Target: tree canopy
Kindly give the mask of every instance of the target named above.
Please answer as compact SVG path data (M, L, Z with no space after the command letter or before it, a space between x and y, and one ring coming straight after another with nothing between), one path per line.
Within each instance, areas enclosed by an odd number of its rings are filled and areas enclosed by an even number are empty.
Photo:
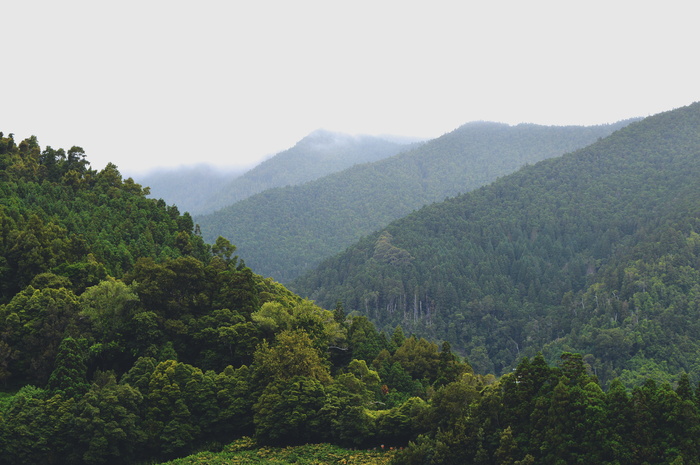
M641 384L649 375L662 382L674 379L685 370L696 384L700 379L697 317L698 261L700 152L700 103L638 121L587 147L567 155L537 163L475 191L424 208L363 239L289 285L294 290L328 308L341 301L346 311L365 315L386 332L397 326L435 340L447 339L456 351L468 357L476 372L504 374L513 369L522 355L534 356L541 349L551 363L564 351L580 352L604 384L619 376L628 387Z

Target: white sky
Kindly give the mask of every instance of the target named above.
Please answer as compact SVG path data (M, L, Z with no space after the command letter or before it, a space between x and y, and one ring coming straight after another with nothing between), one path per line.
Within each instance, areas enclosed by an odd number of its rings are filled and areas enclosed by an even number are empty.
M314 129L323 128L342 132L436 137L472 120L550 124L597 124L669 110L700 100L699 31L694 1L477 1L242 1L54 1L11 0L1 5L0 131L15 134L16 141L36 134L42 147L82 146L96 170L111 160L127 175L154 167L187 164L249 165L291 146Z

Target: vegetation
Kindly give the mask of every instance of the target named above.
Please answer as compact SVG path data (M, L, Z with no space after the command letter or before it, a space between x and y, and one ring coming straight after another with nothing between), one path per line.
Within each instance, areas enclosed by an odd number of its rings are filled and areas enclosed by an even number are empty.
M509 126L495 123L471 123L407 152L372 163L365 163L305 184L267 190L208 215L196 217L205 239L210 242L221 235L236 243L241 253L256 272L286 283L308 270L312 269L324 259L343 250L361 238L420 207L484 185L525 165L585 146L629 123L625 121L614 125L587 127L546 127L534 125Z
M260 446L287 446L323 441L351 447L377 447L381 444L404 445L425 429L416 420L433 390L472 369L444 347L394 331L391 338L377 331L365 317L347 318L341 306L330 312L302 299L270 279L255 275L236 255L236 247L220 236L211 246L202 242L189 216L159 200L146 199L147 191L130 179L123 180L114 164L98 172L91 170L83 152L77 146L66 152L48 147L42 151L34 137L16 144L12 137L0 136L0 175L2 179L0 253L3 280L0 298L0 382L12 395L3 395L0 411L0 463L120 464L169 459L252 435Z
M228 175L216 175L212 173L201 177L201 182L196 185L198 190L193 189L192 179L179 179L174 176L169 176L165 179L156 172L142 181L153 189L155 195L164 197L170 203L175 203L183 209L195 215L208 214L268 189L302 184L358 164L371 162L386 158L408 149L415 144L403 141L395 141L373 136L355 136L321 130L317 130L305 137L294 146L271 157L246 172ZM187 176L198 175L197 170L188 170Z
M564 351L580 352L605 385L618 376L629 386L640 385L649 375L663 383L687 371L694 383L700 381L700 332L697 327L700 253L698 242L700 210L700 103L638 121L590 146L560 158L542 161L478 190L423 209L366 238L290 286L325 307L340 299L347 310L365 314L386 331L400 324L404 329L434 339L444 339L469 359L477 372L503 374L511 371L523 355L532 357L541 349L551 363Z
M539 464L699 464L700 392L697 379L697 322L699 246L700 103L639 122L590 147L555 161L545 161L479 190L418 212L369 238L336 259L334 271L312 277L325 286L344 276L356 288L329 286L326 291L343 298L322 307L251 271L223 236L206 245L189 215L146 196L148 191L110 165L98 172L91 169L81 148L41 150L35 137L18 143L0 133L0 405L0 464L144 464L179 459L176 463L251 463Z
M379 448L372 450L349 450L326 444L295 446L282 448L268 447L257 448L254 443L246 444L246 440L242 440L225 447L223 452L215 453L202 453L168 462L168 465L206 464L210 465L237 464L244 465L283 464L294 463L302 465L388 465L394 454L393 450Z
M590 376L580 355L563 353L557 367L548 366L542 355L523 359L515 371L504 376L496 383L483 385L467 379L450 384L435 394L427 415L435 419L430 433L422 435L406 449L397 454L393 463L405 465L422 464L536 464L547 465L570 464L699 464L700 460L697 439L699 421L697 397L686 376L680 378L675 389L668 384L658 384L651 379L629 392L618 382L613 382L605 393L594 376Z

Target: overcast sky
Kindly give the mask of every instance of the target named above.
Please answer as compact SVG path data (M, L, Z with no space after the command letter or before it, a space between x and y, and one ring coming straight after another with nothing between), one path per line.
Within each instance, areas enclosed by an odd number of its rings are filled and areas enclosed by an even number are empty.
M314 129L324 128L341 132L436 137L474 120L552 124L599 124L666 111L700 100L700 67L697 62L700 37L694 1L489 1L421 2L399 1L120 1L114 2L9 0L0 7L2 64L0 71L0 132L14 133L17 140L36 134L42 147L83 146L94 169L100 169L111 160L127 175L155 167L195 164L248 165L290 147Z

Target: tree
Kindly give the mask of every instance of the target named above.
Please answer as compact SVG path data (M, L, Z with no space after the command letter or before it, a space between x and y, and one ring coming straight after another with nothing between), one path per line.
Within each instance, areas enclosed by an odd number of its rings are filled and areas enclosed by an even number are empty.
M415 379L426 379L432 381L436 379L438 370L439 360L437 345L428 341L423 338L417 339L413 336L406 339L400 348L399 347L393 357L393 360L400 363L407 372Z
M76 172L81 174L86 172L87 168L90 164L86 159L86 155L83 148L78 146L74 146L68 150L66 159L65 164L64 173L72 170Z
M634 414L632 403L625 387L618 379L614 379L611 383L605 397L605 409L607 413L607 421L609 425L608 435L603 446L605 455L610 458L611 462L616 460L620 463L633 463L632 449L636 447L632 439L632 430L633 426L631 420Z
M342 301L337 301L333 314L335 321L339 323L340 324L344 324L345 322L346 316Z
M390 410L378 413L376 421L376 428L377 434L376 439L384 443L399 445L407 444L411 440L415 440L416 437L427 430L427 426L420 421L428 409L428 403L419 397L412 397L399 406L391 408Z
M323 385L319 380L302 376L295 376L288 379L280 378L274 381L267 386L254 406L255 431L257 440L264 444L299 444L322 441L328 437L329 428L324 417L321 412L326 402L326 393Z
M402 329L400 325L397 325L393 332L390 340L394 348L393 348L392 352L393 352L404 344L406 338Z
M431 402L428 414L429 421L432 428L448 430L456 428L459 423L464 422L469 415L473 406L480 398L480 392L483 388L483 383L479 376L467 373L458 380L450 383L437 389Z
M287 380L300 376L315 379L324 384L331 383L331 378L325 361L314 347L312 341L304 330L286 330L278 334L275 340L275 344L271 346L264 340L254 355L254 365L257 372L257 378L261 380L272 380L276 379Z
M148 443L152 448L154 453L170 456L187 451L195 444L202 435L211 433L211 428L217 420L217 406L216 385L213 372L204 373L198 368L172 360L168 360L158 364L151 375L146 402L146 414L144 422L144 429L148 436Z
M439 356L439 360L437 370L437 378L435 381L435 386L441 386L455 381L464 373L474 372L468 364L459 363L456 356L452 353L450 343L444 340Z
M332 441L351 447L363 446L372 440L374 431L374 422L368 411L371 402L374 398L374 391L372 387L352 373L342 373L335 377L333 384L326 388L327 399L321 413L330 424ZM366 374L375 372L367 369ZM377 376L376 383L380 382Z
M224 441L228 440L232 437L247 435L252 435L254 431L253 418L254 390L251 385L251 370L245 365L237 369L230 366L226 367L215 379L218 417L213 429L214 435Z
M65 463L64 458L71 446L70 439L65 433L69 430L75 399L65 399L60 395L50 396L48 392L30 385L26 385L13 397L3 414L3 420L0 424L0 442L3 446L0 463L11 464L31 464L35 463L56 464Z
M358 359L362 359L368 361L374 360L381 350L384 349L380 335L375 327L367 317L361 316L352 318L348 332L348 340L353 352L353 358Z
M114 373L98 373L92 386L76 405L69 429L70 435L74 442L68 455L78 463L99 464L103 463L114 464L126 464L135 462L146 441L146 434L143 430L140 414L143 404L143 396L139 390L127 384L117 384Z
M509 425L501 432L499 445L494 454L494 457L496 465L512 465L515 463L515 459L518 454L517 451L518 450L517 445L514 440L511 427Z
M356 379L360 381L364 387L363 394L363 399L367 402L374 399L379 394L381 381L379 374L374 370L369 369L369 368L364 360L358 360L356 359L351 361L347 368L348 373L353 375Z
M236 249L235 245L231 244L229 240L219 235L216 240L214 245L212 245L212 254L222 260L228 265L234 264L235 267L238 257L234 255Z
M113 340L119 340L126 336L126 326L136 311L140 303L138 295L133 291L133 286L129 286L118 280L110 279L101 282L95 286L90 287L81 294L80 299L82 314L88 317L92 323L100 340L106 341Z
M86 357L87 347L87 341L84 339L76 339L69 337L63 340L59 346L53 371L50 376L48 381L47 388L57 394L61 394L66 398L79 397L88 390Z
M0 309L0 337L13 349L14 357L8 360L8 370L18 379L31 380L44 386L52 371L60 343L64 338L78 334L76 317L79 309L77 297L70 291L64 288L56 289L52 288L38 289L29 286L15 296L10 303Z

